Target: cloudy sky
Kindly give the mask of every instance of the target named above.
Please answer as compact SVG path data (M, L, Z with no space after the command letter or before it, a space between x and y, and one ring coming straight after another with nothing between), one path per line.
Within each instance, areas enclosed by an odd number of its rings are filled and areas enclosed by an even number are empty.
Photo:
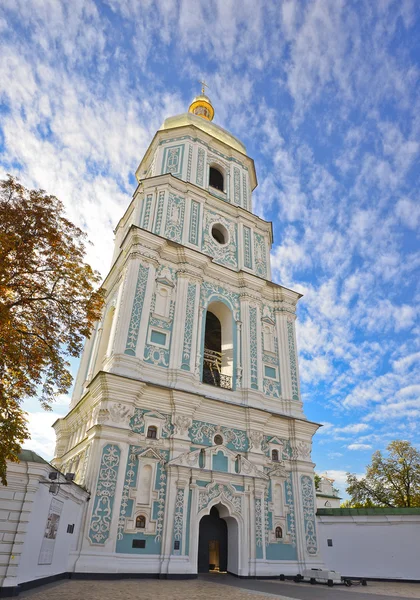
M327 471L342 484L346 470L362 473L374 449L384 449L392 438L409 439L419 447L419 339L420 253L419 249L420 13L416 0L337 1L173 0L2 0L0 10L0 177L9 172L19 176L24 185L44 188L64 200L70 218L85 229L94 245L89 250L89 261L105 275L112 253L113 231L136 186L133 174L155 132L165 117L185 111L204 76L216 111L215 121L242 139L256 163L259 185L254 195L255 212L273 222L275 240L271 256L275 281L304 293L299 309L298 336L303 397L308 418L325 424L315 440L313 457L319 472ZM29 446L51 458L54 440L47 426L67 409L67 398L60 398L52 415L41 412L35 401L27 403L33 436Z

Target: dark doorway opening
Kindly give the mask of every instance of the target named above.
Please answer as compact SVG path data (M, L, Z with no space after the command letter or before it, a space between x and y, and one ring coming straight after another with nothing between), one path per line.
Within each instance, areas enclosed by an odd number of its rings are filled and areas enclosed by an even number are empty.
M217 572L227 572L227 524L220 516L216 507L212 507L209 515L202 518L200 522L199 529L198 564L198 573Z

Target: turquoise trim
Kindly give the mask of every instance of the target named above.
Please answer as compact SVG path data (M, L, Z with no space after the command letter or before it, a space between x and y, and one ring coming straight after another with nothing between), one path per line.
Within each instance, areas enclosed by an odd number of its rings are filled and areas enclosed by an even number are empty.
M163 217L165 197L165 192L160 190L159 195L157 209L155 218L155 222L153 230L153 232L159 235L160 236Z
M228 459L221 450L218 453L213 455L212 466L212 470L217 471L228 472Z
M165 148L163 156L161 174L170 173L174 176L178 178L182 178L183 160L185 143L180 145L176 145Z
M171 554L182 554L183 546L183 531L184 509L184 489L178 487L175 502L175 507L173 528L172 541L172 547ZM178 550L175 550L175 542L179 542L179 546Z
M263 532L262 509L262 500L259 498L255 498L255 530L256 552L256 559L263 559Z
M201 207L200 203L193 200L191 200L190 219L189 244L190 243L198 246L199 236L200 212Z
M196 483L197 486L202 487L206 487L210 482L211 481L197 480Z
M132 356L136 356L136 349L138 338L144 301L148 278L149 268L141 264L139 267L138 277L136 287L133 305L130 321L128 334L126 343L125 354Z
M275 368L265 365L264 364L264 368L265 376L268 377L275 379L277 374L277 372Z
M156 529L155 534L147 534L138 532L134 533L125 533L126 518L133 518L134 500L130 498L130 489L135 488L137 485L139 462L137 456L142 450L146 450L146 447L136 446L130 446L127 462L124 484L122 494L120 512L118 523L116 549L116 553L139 554L152 554L157 555L161 554L161 549L163 526L163 521L165 513L167 478L166 471L164 467L169 458L169 451L154 449L160 456L160 462L157 464L155 481L153 485L153 489L157 496L157 500L152 501L152 519L156 521ZM132 541L135 539L142 539L146 540L146 546L144 549L140 548L132 548Z
M243 226L243 237L244 241L243 254L244 266L252 270L253 266L252 255L253 257L252 248L252 233L250 228L246 226Z
M185 324L184 333L184 337L181 368L182 370L191 371L191 358L192 360L191 352L193 337L195 307L196 285L192 283L188 283Z
M297 364L295 344L294 337L294 325L293 321L287 321L288 343L290 368L292 391L292 400L299 400L299 389L297 371Z
M300 479L301 485L302 502L303 510L306 547L308 554L312 555L316 555L318 551L317 544L315 516L315 501L314 484L312 478L307 475L302 475Z
M144 229L148 229L149 227L151 212L153 195L149 193L146 197L145 203L143 205L144 210L144 214L142 214L143 222L142 220L142 225Z
M134 413L129 422L129 427L134 433L143 434L145 433L145 415L149 415L152 416L156 414L156 412L152 410L143 409L135 408ZM170 437L173 433L174 427L172 423L172 419L171 414L161 413L165 418L165 422L161 429L161 437L165 439Z
M268 271L267 260L266 245L266 241L264 236L255 232L254 235L254 252L255 274L266 279Z
M250 341L250 374L251 388L258 390L258 359L257 336L257 307L250 307L249 310Z
M233 428L213 424L197 420L193 420L191 427L189 429L189 435L190 439L193 443L200 444L204 446L210 446L214 445L213 437L218 433L224 437L224 445L231 450L246 452L249 448L249 441L245 431Z
M190 490L188 496L187 520L186 528L185 541L185 555L189 555L190 533L191 512L192 496L192 490Z
M91 543L97 545L104 545L109 537L112 520L112 516L121 452L119 446L112 444L108 444L103 447L96 489L88 536Z
M184 224L185 204L185 198L182 196L178 196L172 193L169 193L165 231L164 236L175 242L182 244L182 237Z
M209 150L211 150L212 154L219 156L225 160L231 162L235 163L241 166L244 170L248 172L248 167L240 161L234 157L225 155L219 151L212 147L201 139L196 137L188 136L182 136L159 141L159 145L162 145L176 141L189 140L194 142L198 142Z
M160 332L155 330L151 330L150 340L152 343L159 344L163 346L166 344L166 334Z

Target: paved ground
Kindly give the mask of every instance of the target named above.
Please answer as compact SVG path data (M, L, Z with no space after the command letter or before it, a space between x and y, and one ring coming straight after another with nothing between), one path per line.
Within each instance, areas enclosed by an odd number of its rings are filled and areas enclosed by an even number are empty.
M277 598L277 600L350 600L349 595L354 594L354 600L403 600L407 598L420 598L420 584L368 583L368 587L336 588L329 588L320 585L314 586L289 582L248 580L242 580L226 575L208 575L195 580L181 581L128 579L124 580L65 580L24 592L19 596L34 600L111 600L261 600L265 597Z

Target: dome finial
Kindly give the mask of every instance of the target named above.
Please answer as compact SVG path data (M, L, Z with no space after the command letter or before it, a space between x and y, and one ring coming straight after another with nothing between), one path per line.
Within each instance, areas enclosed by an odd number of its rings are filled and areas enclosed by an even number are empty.
M212 121L214 116L214 109L210 100L205 93L205 88L208 86L204 80L200 81L201 87L201 95L195 97L189 108L189 112L207 120Z
M200 84L202 85L202 95L205 95L205 87L209 87L208 86L205 81L205 80L201 81L200 80Z

